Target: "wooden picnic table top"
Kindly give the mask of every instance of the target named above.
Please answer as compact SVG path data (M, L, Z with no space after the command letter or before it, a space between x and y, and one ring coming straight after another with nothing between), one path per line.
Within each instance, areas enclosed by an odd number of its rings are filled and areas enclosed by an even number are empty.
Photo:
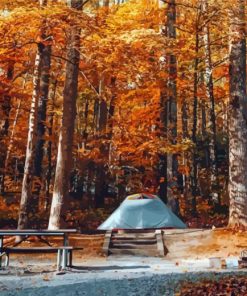
M0 236L4 236L6 235L10 236L19 235L27 235L32 236L30 235L39 236L61 236L65 234L75 233L78 231L75 229L61 229L57 230L39 229L35 230L35 229L15 229L8 230L4 229L0 229Z

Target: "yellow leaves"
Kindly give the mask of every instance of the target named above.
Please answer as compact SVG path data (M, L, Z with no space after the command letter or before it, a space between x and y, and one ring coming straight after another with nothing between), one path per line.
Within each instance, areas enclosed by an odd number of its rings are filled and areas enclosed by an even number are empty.
M101 41L102 37L100 36L98 35L100 34L94 33L96 34L92 34L91 37L92 41Z

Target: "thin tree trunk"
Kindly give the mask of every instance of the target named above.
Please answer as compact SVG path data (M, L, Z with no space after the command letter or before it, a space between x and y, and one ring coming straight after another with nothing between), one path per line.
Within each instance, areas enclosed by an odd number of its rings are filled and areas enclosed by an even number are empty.
M107 130L108 128L108 139L111 140L113 136L113 119L115 111L117 97L116 92L116 77L111 77L111 99L109 109L107 122L108 124ZM110 156L110 148L109 150L109 158Z
M237 0L235 5L231 7L230 14L230 63L229 67L230 77L230 103L229 126L229 189L230 205L229 226L234 227L238 226L243 227L247 227L247 108L246 85L246 51L245 18L245 0Z
M17 107L15 116L11 133L10 138L10 140L8 144L8 147L5 160L5 164L4 166L5 172L4 176L6 175L6 173L8 166L11 152L12 152L13 145L14 143L14 139L15 129L19 118L21 106L22 100L19 100ZM4 178L3 179L3 184L4 182Z
M105 171L104 164L100 163L96 165L95 171L96 175L95 192L95 207L98 208L103 208L104 206L105 188L106 185L105 180Z
M103 7L109 8L110 2L110 0L103 0Z
M24 229L28 227L28 221L29 219L33 201L32 198L32 184L33 168L33 164L35 149L36 134L37 122L37 111L39 95L39 88L41 65L41 53L39 49L36 55L34 70L33 79L33 92L30 112L29 119L29 126L27 142L26 156L24 170L24 175L22 185L22 190L20 206L19 214L18 227L20 229Z
M160 102L161 107L160 118L164 129L163 136L166 137L171 144L175 144L177 135L177 113L176 90L176 77L177 73L176 62L176 57L170 53L167 57L167 60L169 76L167 83L163 87L161 91ZM171 195L168 191L168 182L176 175L177 159L176 155L167 154L159 156L159 196L163 201L163 202L167 203L171 197ZM176 39L176 7L175 0L173 0L168 3L167 12L167 21L166 25L162 30L162 34L167 37L172 39Z
M206 118L206 109L205 102L202 98L200 105L201 109L201 131L202 139L205 139L206 137L206 127L207 123Z
M203 28L204 37L205 59L205 64L206 68L205 75L206 84L207 96L210 102L210 113L211 127L209 148L210 152L211 177L211 191L217 198L217 203L221 203L219 192L219 186L218 165L217 142L217 131L216 122L215 105L214 90L213 79L213 75L212 70L213 72L211 57L210 34L210 30L208 22ZM202 11L207 14L208 8L208 4L207 0L204 0L202 6Z
M0 102L1 104L1 114L0 114L2 117L0 121L0 143L2 144L3 148L3 152L1 156L0 157L0 167L1 171L0 186L0 192L4 193L5 189L4 179L5 177L5 168L6 156L7 158L6 152L7 148L3 142L3 144L1 143L3 139L4 139L8 136L9 130L9 117L11 109L11 97L8 93L2 96L3 102ZM8 82L11 83L12 79L13 79L14 69L14 63L11 62L8 67L6 77Z
M176 144L177 140L177 89L176 85L177 73L177 63L176 56L170 53L167 57L169 70L169 76L167 86L168 97L167 106L167 113L168 119L167 125L168 139L171 144ZM176 39L176 5L175 0L169 2L167 10L167 15L166 36L172 39ZM166 162L167 168L166 181L167 183L172 182L177 182L178 172L178 164L177 155L171 154L167 154L166 157L167 158ZM168 203L173 198L172 194L171 189L167 191L167 197Z
M104 93L105 87L103 74L99 82L99 95L100 99L98 100L97 117L96 115L97 120L97 124L96 126L98 134L98 137L102 138L106 137L105 133L107 125L107 104L103 98L104 97ZM97 163L95 166L95 171L94 169L95 177L95 195L94 193L95 201L95 206L96 208L100 208L104 207L104 198L105 190L104 192L105 182L105 174L104 167L102 163ZM101 152L103 155L107 155L108 151L107 143L102 143L100 148Z
M45 46L41 44L42 48L41 50L42 52L41 62L40 87L40 92L38 105L37 120L38 121L37 128L37 141L35 150L34 169L34 175L41 178L42 168L42 164L44 153L44 146L45 142L44 137L46 128L45 124L46 118L47 105L49 89L50 70L51 58L51 46L49 45Z
M189 118L188 113L189 109L188 111L188 105L185 99L182 104L182 111L181 109L182 117L182 125L183 137L184 139L189 137L188 126L188 122Z
M182 111L181 109L182 117L182 125L183 139L189 138L188 123L189 117L188 112L189 114L188 105L185 99L184 100L182 104ZM184 173L182 177L183 183L183 193L186 205L186 211L189 207L187 201L189 190L189 179L186 173ZM188 165L188 153L184 152L183 151L182 162L183 160L183 165L187 167Z
M48 123L48 129L47 127L49 139L47 146L47 150L46 150L48 165L46 173L45 195L45 200L44 207L45 211L48 207L49 202L50 198L50 187L52 176L52 142L51 138L53 133L53 127L54 107L54 103L56 95L57 84L57 80L55 80L53 84L53 89L52 89L50 97L48 101L47 111L48 119L47 117Z
M8 135L9 125L9 116L11 108L11 97L9 94L5 94L4 96L3 94L3 101L1 104L2 117L0 123L0 139L3 137ZM7 74L6 77L8 82L10 83L13 78L14 70L14 63L10 63L10 64L7 70Z
M98 122L99 124L99 98L96 98L94 102L94 106L93 121L93 129L94 135L96 135L99 129Z
M56 170L53 195L50 216L48 229L59 229L63 222L62 219L62 214L66 209L66 198L68 197L69 191L70 172L71 168L72 160L73 140L76 114L76 105L78 81L79 68L80 54L79 50L80 46L80 29L77 27L72 27L70 31L70 37L68 41L68 51L67 56L65 84L63 96L63 112L62 125L59 138L58 152ZM83 2L80 0L72 0L70 4L73 9L82 10L82 6Z
M4 167L4 170L2 178L2 188L6 187L4 186L5 178L8 168L9 161L11 153L13 148L15 131L19 117L20 113L21 106L22 104L22 100L20 99L17 105L17 107L15 116L9 141L7 150L6 155ZM23 89L25 89L26 81L26 77L24 78Z
M193 105L193 121L192 136L192 140L195 146L194 149L192 163L192 174L191 178L192 184L192 212L195 216L197 211L196 208L196 197L198 194L198 182L197 175L198 171L197 166L197 155L196 157L197 151L197 133L198 117L197 119L198 111L198 99L197 95L198 89L198 69L199 61L198 57L199 45L199 35L197 30L196 34L196 38L195 47L196 55L194 67L194 87L193 94L194 92Z
M83 147L86 147L86 144L88 136L88 128L89 120L88 116L89 114L89 99L90 98L86 97L85 105L84 114L85 124L84 129L82 133L83 139L83 143L81 144L85 146Z

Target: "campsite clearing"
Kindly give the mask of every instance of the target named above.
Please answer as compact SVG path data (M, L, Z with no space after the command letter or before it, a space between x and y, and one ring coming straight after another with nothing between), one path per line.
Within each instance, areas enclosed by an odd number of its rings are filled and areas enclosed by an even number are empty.
M188 260L193 259L193 260L209 258L210 257L226 257L239 256L241 251L247 247L247 233L243 231L239 231L235 232L227 229L222 228L220 229L204 229L206 230L198 229L182 229L184 230L173 229L165 230L164 243L168 250L168 254L164 258L178 263L182 260ZM104 234L93 235L77 234L75 235L71 235L69 243L75 247L83 248L83 250L77 251L75 252L74 261L76 265L80 264L90 259L101 260L106 260L105 256L102 249L104 240ZM61 240L58 238L54 238L50 243L58 244ZM18 263L21 256L13 255L14 262ZM41 243L34 239L29 245L34 246ZM41 255L37 255L31 256L30 260L34 261ZM55 255L50 254L46 254L45 257L48 258ZM111 260L111 255L108 260Z
M77 295L75 294L68 294L74 291L92 291L84 295L94 296L103 295L125 295L126 288L131 291L128 295L151 295L159 295L155 289L166 289L167 285L172 287L176 286L178 282L185 280L196 280L204 278L211 278L217 276L223 277L231 272L236 272L245 275L245 270L230 269L213 269L209 267L209 257L221 257L236 261L241 251L247 247L247 239L246 232L234 232L227 229L204 230L196 229L188 229L180 230L175 229L171 230L165 230L165 244L169 251L166 257L161 258L155 257L121 256L114 256L104 257L102 250L104 235L73 235L70 242L73 246L84 247L83 251L75 252L74 262L76 266L71 269L65 274L56 275L56 266L50 266L50 259L49 255L42 259L42 264L38 264L40 255L31 256L27 266L19 256L12 259L10 270L2 270L0 273L4 276L4 280L0 284L1 295L30 295L34 295L34 289L29 287L31 281L35 287L35 295L45 295L50 296L56 289L56 295ZM174 295L165 293L161 295ZM54 239L55 244L58 239Z

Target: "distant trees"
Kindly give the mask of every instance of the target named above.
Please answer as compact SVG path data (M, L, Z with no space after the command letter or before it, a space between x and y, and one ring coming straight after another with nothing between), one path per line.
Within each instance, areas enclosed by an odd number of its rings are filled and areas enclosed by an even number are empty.
M3 84L1 88L6 89L8 90L4 92L0 95L0 106L1 104L0 113L0 143L2 148L0 150L4 150L2 151L2 155L0 158L0 192L4 194L5 188L4 184L5 172L5 160L7 155L6 150L7 152L7 148L5 143L7 136L8 138L10 121L11 101L11 95L9 94L10 88L10 84L14 76L14 61L10 61L8 66L7 68L6 79L7 85Z
M245 113L246 105L245 73L244 1L234 0L234 6L230 7L223 0L167 1L101 1L73 0L66 3L42 0L36 1L18 1L22 10L22 16L12 3L13 12L0 19L0 36L5 42L0 42L0 100L4 103L0 107L0 150L2 185L18 191L22 179L22 188L19 219L19 228L25 228L42 211L43 222L49 220L49 229L58 229L68 218L69 212L75 208L82 213L86 199L88 207L102 208L106 206L107 197L115 197L118 202L128 193L144 190L159 191L160 197L166 202L177 196L181 206L181 213L189 219L207 208L224 212L230 196L230 216L229 225L245 225L246 156ZM2 9L7 2L3 0L0 5ZM232 44L228 52L229 35ZM228 160L230 164L228 181ZM86 9L81 9L87 3Z

